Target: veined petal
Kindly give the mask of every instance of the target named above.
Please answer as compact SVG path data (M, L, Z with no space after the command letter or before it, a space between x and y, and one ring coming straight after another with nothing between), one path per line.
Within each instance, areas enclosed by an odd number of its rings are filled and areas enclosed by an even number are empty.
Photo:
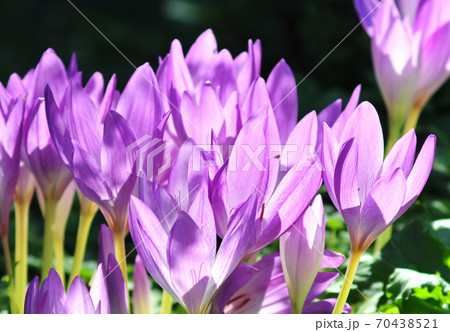
M225 235L218 251L216 257L211 273L212 278L215 284L216 289L220 287L223 282L237 266L251 243L252 234L254 230L254 221L256 217L256 194L253 194L242 204L237 208L231 217L229 227Z
M136 140L132 130L126 120L118 112L110 111L105 118L103 140L101 150L101 171L103 179L111 191L112 198L116 197L126 182L132 177L136 177L133 173L134 158L129 155L129 148Z
M194 221L185 213L181 212L169 235L169 241L167 251L168 260L170 275L175 291L180 297L185 308L191 313L201 313L202 307L202 302L208 283L212 264L210 248L204 237L203 233Z
M406 190L406 180L401 168L396 168L393 172L378 180L374 185L361 209L361 220L358 233L359 237L358 243L354 243L352 238L352 245L360 245L363 251L374 241L377 236L393 222L404 201Z
M188 211L189 216L193 219L200 229L207 244L210 252L212 256L211 260L212 262L215 256L216 246L216 231L215 227L214 216L211 204L209 201L207 189L204 187L199 190Z
M376 179L383 162L384 149L383 134L379 118L377 112L373 106L367 102L362 102L350 117L344 129L341 139L342 143L353 137L357 139L357 163L349 164L348 168L352 167L357 169L357 174L358 192L360 201L364 203L366 197Z
M172 286L171 279L169 273L166 251L168 243L168 234L161 225L161 221L142 201L131 195L130 206L130 233L134 243L136 244L136 249L142 260L147 270L153 279L163 288L173 296L175 296Z
M378 178L385 176L389 172L396 168L400 167L402 170L406 179L410 173L413 166L415 155L417 140L416 135L414 129L411 129L396 142L389 152L384 161L379 173Z
M338 205L336 207L341 213L344 219L351 238L356 237L355 233L359 226L360 218L360 209L361 203L358 193L360 188L358 187L357 178L358 158L357 143L355 138L352 138L343 145L339 154L335 169L334 182L334 188Z
M152 136L164 113L162 102L162 98L157 79L152 69L148 63L146 63L135 70L120 97L116 110L120 114L129 122L136 138L140 138L146 135Z
M436 136L432 135L429 135L426 140L421 149L406 182L406 193L405 197L404 202L400 210L399 215L405 212L412 204L419 195L424 187L429 176L433 165L436 147Z
M281 169L286 171L297 165L299 162L304 163L311 156L308 156L308 152L314 152L316 148L318 131L318 118L315 111L312 111L300 120L288 137L280 159L282 165Z

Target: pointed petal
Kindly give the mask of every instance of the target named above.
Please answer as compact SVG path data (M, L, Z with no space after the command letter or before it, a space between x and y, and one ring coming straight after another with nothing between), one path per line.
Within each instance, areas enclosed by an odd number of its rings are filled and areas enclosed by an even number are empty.
M412 169L407 179L406 184L407 188L405 197L404 202L400 211L400 214L405 212L412 204L419 195L424 187L429 176L433 165L436 148L436 136L430 134L427 138L420 151Z
M134 314L152 314L151 288L151 287L148 275L143 263L139 255L137 255L136 258L133 275L134 288L133 293L133 300Z
M93 279L90 291L90 296L92 300L96 313L103 314L110 314L109 293L108 295L107 283L105 275L107 265L103 265L103 263L99 263Z
M300 162L305 162L308 157L307 152L312 150L315 151L318 137L318 119L316 114L313 110L300 120L290 134L287 140L280 159L282 165L282 170L288 170L295 166Z
M88 290L79 276L74 278L68 291L64 307L64 314L95 314L95 309L93 303Z
M280 140L283 145L285 143L289 135L295 126L297 121L298 112L296 84L295 78L290 68L283 59L274 67L267 80L267 88L274 111L280 135Z
M175 223L169 235L169 241L167 253L171 279L175 290L179 295L186 310L191 313L200 313L202 301L209 279L210 272L212 264L210 249L206 241L202 232L195 222L186 213L180 213L178 220Z
M166 250L168 243L168 235L162 226L160 220L142 201L131 195L130 206L130 233L138 253L151 277L163 288L173 296L174 294L169 274Z
M112 192L112 198L116 197L123 187L131 177L135 178L133 171L134 158L129 155L129 148L136 140L128 122L117 112L111 111L105 117L103 140L101 150L101 167L102 177ZM130 194L134 185L134 180L129 189Z
M256 217L256 194L253 194L239 207L235 211L230 220L229 228L226 232L217 254L211 274L217 289L236 267L238 265L251 242L252 234L254 230L253 224Z
M189 69L193 81L195 85L202 84L206 78L212 62L217 51L217 43L214 35L211 29L208 29L200 35L191 47L186 56L186 63Z
M24 311L25 314L37 314L38 312L38 307L37 309L39 294L39 277L37 276L33 278L33 279L28 287L25 298Z
M103 75L99 72L95 72L91 77L87 83L85 87L85 92L89 95L91 99L95 104L97 106L99 105L103 97L104 82Z
M350 117L344 128L341 138L342 143L353 137L357 139L357 156L358 160L357 165L357 177L360 201L364 203L366 197L376 179L383 162L384 152L383 134L379 118L376 110L369 102L362 102Z
M383 177L389 172L396 168L400 167L402 170L406 178L408 177L410 173L413 166L415 155L417 139L416 136L415 131L412 129L398 140L389 152L384 161L378 177Z
M361 209L361 223L359 233L360 237L360 241L364 241L363 249L366 249L378 235L392 223L404 201L406 189L406 180L401 169L397 168L390 174L376 182L374 185Z
M134 132L135 138L140 138L145 135L152 135L160 121L163 113L163 107L161 101L162 97L159 88L158 82L152 69L148 63L145 64L136 69L126 86L119 100L116 111L124 117L129 123Z
M115 254L115 250L113 236L112 232L110 228L104 224L102 224L99 234L98 241L99 244L98 261L102 265L104 270L103 271L105 274L108 264L108 258L110 254Z
M215 258L216 244L216 231L215 227L214 216L211 204L209 201L207 189L204 187L199 190L188 211L189 216L193 219L200 229L207 244L210 252L212 256L211 261Z
M128 314L128 305L127 301L128 297L128 291L124 281L123 275L120 267L114 256L115 255L110 254L108 258L108 265L107 274L108 278L106 279L109 297L109 301L111 314Z

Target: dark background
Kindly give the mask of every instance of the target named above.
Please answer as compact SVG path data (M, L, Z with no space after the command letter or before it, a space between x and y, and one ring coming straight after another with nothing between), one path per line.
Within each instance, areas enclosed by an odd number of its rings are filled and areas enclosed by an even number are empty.
M359 22L351 0L270 1L266 0L196 1L176 0L154 1L109 1L103 0L93 1L71 0L136 67L148 61L156 72L158 57L168 53L172 39L180 39L186 53L199 34L208 28L212 28L217 38L219 49L228 48L234 56L247 49L247 39L261 39L263 52L262 65L262 75L265 79L277 62L283 57L291 67L298 81L303 79ZM101 71L107 80L115 72L118 76L118 86L121 90L135 69L65 0L37 1L26 0L4 1L0 1L0 81L5 83L11 73L16 72L23 76L30 68L35 67L43 52L49 47L53 48L67 65L73 51L77 53L79 68L84 74L84 82L95 71ZM356 85L362 84L362 99L371 101L379 111L383 126L386 130L385 109L373 74L370 51L370 41L363 28L359 27L298 87L300 117L313 109L320 110L338 98L343 98L345 103ZM446 83L427 106L418 125L420 145L428 133L436 133L438 137L438 154L435 169L421 199L433 206L437 199L443 207L432 212L432 216L438 218L450 215L450 178L449 174L450 146L450 84ZM40 256L42 225L42 218L34 201L31 220L30 253ZM79 207L75 206L69 222L66 241L66 252L73 253ZM102 218L99 214L92 230L87 259L95 260L97 248L96 239ZM0 256L0 275L4 275L3 252ZM12 234L14 221L10 223Z

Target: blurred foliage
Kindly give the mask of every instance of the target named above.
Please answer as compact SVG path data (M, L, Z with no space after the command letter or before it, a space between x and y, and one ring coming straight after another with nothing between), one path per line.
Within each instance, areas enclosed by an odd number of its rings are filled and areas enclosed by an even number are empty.
M352 1L332 0L300 1L241 0L219 1L193 0L138 0L125 2L117 0L70 0L136 67L148 61L156 71L158 58L168 52L172 39L180 39L186 53L199 34L208 28L213 28L220 48L228 48L234 56L247 49L247 39L260 39L263 47L262 76L266 78L277 62L283 57L291 67L298 82L307 77L298 88L299 104L299 117L314 109L320 110L339 97L346 102L355 86L362 83L362 100L370 100L379 111L385 133L387 128L385 110L373 73L370 52L370 40L360 26L351 34L309 75L310 71L359 23ZM362 292L353 291L349 300L356 312L374 312L374 305L384 312L413 312L417 310L448 310L449 297L446 293L449 281L450 229L448 220L430 221L450 217L450 83L446 82L423 111L417 130L420 146L429 133L435 133L438 138L436 161L429 181L419 200L394 226L394 239L375 257L369 251L363 258L354 288ZM134 70L133 66L86 21L68 1L46 0L0 1L0 81L5 82L13 71L22 76L39 61L41 54L49 47L53 48L67 65L72 53L76 51L80 68L84 73L84 81L96 71L101 71L107 79L115 72L118 76L118 87L122 89ZM348 256L349 244L344 222L324 193L327 215L327 249L341 252ZM30 279L39 273L42 248L43 221L37 202L33 200L30 218ZM103 218L98 212L90 234L85 261L81 274L86 283L90 280L95 269L97 254L97 237ZM74 249L79 212L79 204L76 198L67 228L65 247L69 267ZM0 282L0 313L8 309L6 282L3 278ZM157 285L153 284L154 309L158 312L160 294ZM339 291L340 277L324 296L334 295ZM14 251L14 214L11 213L10 242ZM278 241L262 251L264 255L278 250ZM3 253L0 257L0 277L5 274ZM133 244L128 236L127 253L133 250ZM136 252L127 259L131 269ZM339 269L345 272L345 265ZM175 305L178 313L180 306Z

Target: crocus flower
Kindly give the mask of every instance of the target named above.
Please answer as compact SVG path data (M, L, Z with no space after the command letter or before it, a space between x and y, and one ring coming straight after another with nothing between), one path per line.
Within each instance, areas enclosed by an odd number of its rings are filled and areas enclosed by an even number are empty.
M245 263L240 264L225 282L223 286L219 291L213 302L211 313L220 314L285 314L292 313L291 305L288 290L284 277L280 255L277 253L264 257L259 261L252 265ZM328 314L332 312L336 299L330 298L321 300L317 300L334 280L340 275L337 272L321 271L317 275L307 295L303 309L301 313L308 314ZM321 269L340 266L346 259L341 255L333 252L325 251ZM351 313L350 305L346 304L344 310L345 313Z
M405 132L414 127L422 108L441 85L446 81L450 74L450 9L446 0L385 0L381 2L377 0L355 0L355 5L363 25L366 31L372 39L372 54L376 77L389 112L391 136L394 136L391 146L400 135L403 127Z
M246 258L272 242L285 232L307 207L317 192L321 184L322 173L315 154L309 163L299 167L291 168L279 182L280 158L280 142L275 117L267 108L263 108L257 115L248 120L240 132L232 149L229 160L223 164L212 180L210 196L216 221L217 235L222 236L227 228L230 213L253 193L257 192L257 210L259 214L259 221L258 226L255 230L255 242L248 250Z
M9 217L15 189L19 175L20 155L22 128L22 124L24 108L24 100L21 98L13 98L0 82L0 189L0 234L6 265L6 270L9 278L11 293L13 292L14 283L12 279L13 277L13 262L10 253L8 240L9 224ZM13 296L11 300L11 308L13 312L17 312L17 307Z
M324 123L322 161L325 169L324 180L329 196L345 220L350 237L351 247L351 254L346 282L351 282L356 271L360 257L380 234L409 208L419 195L425 185L432 168L435 153L436 137L432 135L428 136L415 162L416 138L414 130L409 131L396 143L383 161L384 152L382 128L375 108L369 102L363 102L353 113L340 131L330 128Z
M23 115L24 107L24 101L20 98L12 98L4 87L0 84L0 174L0 234L2 239L8 235L9 215L13 198L15 186L18 180L19 172L20 153Z
M51 89L47 89L46 96L47 109L51 134L57 148L63 160L72 172L80 190L90 199L98 204L108 223L114 233L126 234L127 229L128 201L136 180L137 175L134 170L134 156L131 150L139 147L136 140L146 136L151 137L157 137L156 133L160 132L159 127L164 110L154 86L157 86L156 78L148 63L135 70L122 95L116 100L115 88L116 80L114 75L109 83L101 103L97 106L86 90L76 83L72 83L66 91L64 99L59 105L55 100ZM116 111L110 111L114 101Z
M190 313L208 313L214 295L228 276L240 262L250 242L256 213L255 206L255 196L253 195L245 202L236 208L231 217L230 225L224 236L219 248L216 253L216 231L212 209L206 189L201 186L186 212L179 209L174 198L163 188L159 184L141 181L139 198L132 195L130 205L130 232L138 253L149 273L156 282ZM185 200L186 196L180 199Z
M114 234L116 245L116 255L126 279L126 271L124 237L128 231L128 213L129 197L134 187L137 175L134 171L134 154L132 150L137 141L135 137L151 136L158 125L162 110L157 107L158 99L151 92L153 88L147 80L155 76L147 63L136 70L119 99L115 111L110 110L116 97L115 90L116 79L114 75L107 86L102 100L97 102L87 93L87 89L75 82L69 85L61 102L57 103L50 88L46 89L46 105L51 135L57 149L63 161L71 171L80 190L83 194L98 205ZM155 77L153 81L157 84Z
M315 155L321 156L321 152L323 131L323 123L326 123L329 127L334 128L339 131L356 108L359 100L361 89L359 84L354 90L345 108L343 108L343 103L341 99L336 100L325 108L320 112L312 111L306 115L301 119L290 133L280 155L280 172L282 176L289 170L294 167L299 169L312 161Z
M99 236L99 263L93 279L90 291L87 288L79 276L74 278L66 295L65 290L60 277L54 269L49 270L49 275L43 282L39 288L39 277L37 276L33 279L28 288L25 301L25 313L32 314L121 314L128 313L127 294L127 289L119 265L114 257L114 245L111 230L103 224Z
M293 312L298 313L302 312L304 303L309 291L320 268L324 251L325 241L325 230L326 224L322 200L319 194L302 215L280 239L280 252L282 265L286 281L289 291Z
M178 40L173 41L168 55L161 60L157 73L158 82L173 111L173 118L169 121L168 135L179 147L188 137L193 139L197 144L210 144L213 133L217 138L220 144L232 144L243 125L258 109L250 107L249 102L253 97L255 90L264 89L267 96L268 107L277 107L274 113L281 133L281 142L285 142L288 134L294 128L297 118L297 95L295 89L295 79L288 65L282 60L277 64L267 79L267 83L259 77L261 64L261 45L259 40L248 42L248 51L242 53L233 59L229 51L225 49L218 51L217 43L214 34L210 29L201 34L184 57L182 46Z
M103 271L102 263L98 266L90 292L79 276L73 280L66 295L61 279L58 274L54 269L50 269L48 277L43 282L39 288L39 276L35 277L30 284L26 296L24 314L113 314L126 313L126 306L118 307L117 303L125 303L125 298L120 293L116 293L117 288L114 286L125 287L122 275L117 267L117 263L112 255L110 255L111 262L108 269L109 273L107 279Z
M136 314L153 314L152 306L151 286L148 274L142 261L142 260L138 254L136 257L133 274L134 289L133 292L133 312Z

